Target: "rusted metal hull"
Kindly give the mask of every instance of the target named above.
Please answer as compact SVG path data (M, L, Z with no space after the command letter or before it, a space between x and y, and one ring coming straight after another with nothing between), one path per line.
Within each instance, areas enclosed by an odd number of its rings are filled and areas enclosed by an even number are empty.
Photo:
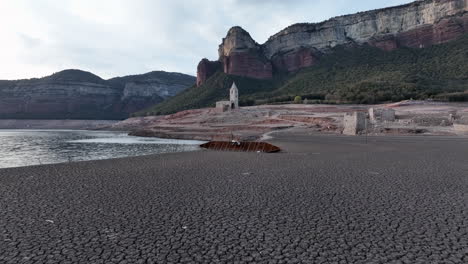
M212 141L199 146L206 149L222 151L229 151L250 152L256 152L273 153L278 152L281 150L280 148L265 142L239 142L217 141Z

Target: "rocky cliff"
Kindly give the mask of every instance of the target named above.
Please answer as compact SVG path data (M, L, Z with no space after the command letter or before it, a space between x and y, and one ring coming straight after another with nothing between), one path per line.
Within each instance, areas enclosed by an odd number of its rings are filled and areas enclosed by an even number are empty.
M44 78L12 81L0 81L0 118L79 119L119 119L128 117L131 113L141 110L149 106L159 103L168 98L191 86L195 83L195 77L178 73L155 72L139 75L121 77L105 80L91 73L78 70L66 70Z
M331 48L341 45L370 45L388 51L403 47L422 48L447 42L457 38L468 32L468 0L423 0L404 5L333 18L321 23L305 23L293 25L270 37L267 42L261 45L255 42L246 31L239 27L231 28L219 47L218 69L228 74L264 79L270 78L278 72L289 72L314 65L324 53L328 53ZM205 60L199 64L198 79L199 86L214 72L213 66L209 71L199 71L209 65L214 65L211 61Z

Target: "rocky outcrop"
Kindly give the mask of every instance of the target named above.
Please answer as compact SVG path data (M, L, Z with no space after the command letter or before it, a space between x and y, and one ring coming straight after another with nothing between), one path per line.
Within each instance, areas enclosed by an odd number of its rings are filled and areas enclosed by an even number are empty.
M324 53L330 52L331 48L340 45L371 45L389 51L404 47L423 48L453 40L468 32L468 0L421 0L409 4L350 15L333 18L321 23L305 23L292 25L269 38L267 42L261 45L257 44L246 31L238 27L232 28L224 39L219 48L219 61L223 63L225 73L256 78L269 78L275 72L289 72L314 65Z
M44 78L13 81L0 81L0 118L16 118L55 119L117 119L126 118L130 114L160 102L172 96L196 83L194 77L177 73L153 72L145 74L115 78L106 81L91 73L77 70L66 70Z
M232 27L229 31L227 35L223 40L218 50L219 56L219 61L222 61L224 72L228 74L237 75L261 79L267 79L272 77L272 63L264 57L260 46L251 38L250 34L240 27Z
M199 63L197 71L197 86L201 85L218 70L223 70L224 73L261 79L265 79L272 78L273 74L273 68L272 64L263 54L261 46L252 39L249 33L240 27L234 27L229 30L227 35L223 40L218 51L219 57L218 61L215 62L204 59Z
M161 102L176 95L187 88L195 84L195 77L179 73L170 73L159 71L145 73L147 74L129 76L114 78L108 81L121 90L122 90L118 104L123 112L128 114L136 112Z
M313 66L317 61L321 53L314 49L300 48L300 49L289 52L282 54L278 54L271 58L276 71L281 72L289 72L298 70L302 68Z
M271 62L261 57L261 53L254 51L247 52L233 52L228 56L222 58L223 67L225 73L234 75L243 76L260 79L267 79L272 78L273 71Z
M209 61L209 60L205 58L206 59L202 59L198 65L197 70L197 86L199 86L205 82L208 78L218 71L222 70L222 64L218 61Z

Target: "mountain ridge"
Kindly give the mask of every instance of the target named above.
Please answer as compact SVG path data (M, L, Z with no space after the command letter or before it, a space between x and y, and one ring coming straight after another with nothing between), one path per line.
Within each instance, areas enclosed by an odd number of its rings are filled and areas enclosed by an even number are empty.
M91 72L75 69L66 69L41 78L36 78L16 80L0 80L0 119L7 119L124 119L132 113L161 102L195 84L196 77L184 74L161 71L154 71L143 74L116 77L105 80Z
M269 38L267 41L280 35L285 31L296 26L313 25L321 25L342 18L352 17L356 15L376 13L386 11L395 10L399 9L412 7L416 6L420 6L422 4L429 2L447 2L447 0L417 0L409 3L393 6L364 11L357 12L357 13L341 15L333 17L329 19L319 22L305 22L297 23L290 25L271 36ZM465 12L468 11L466 8L466 0L460 1L461 2L465 1Z
M228 74L267 80L277 74L296 71L300 69L316 65L322 56L329 52L331 48L341 45L362 45L367 44L388 51L406 47L421 48L454 40L468 32L468 0L422 0L403 5L335 17L319 23L299 23L289 26L273 35L264 44L258 44L247 31L237 26L231 28L218 48L218 66L211 61L205 59L200 62L197 68L197 85L203 84L214 72L213 67Z

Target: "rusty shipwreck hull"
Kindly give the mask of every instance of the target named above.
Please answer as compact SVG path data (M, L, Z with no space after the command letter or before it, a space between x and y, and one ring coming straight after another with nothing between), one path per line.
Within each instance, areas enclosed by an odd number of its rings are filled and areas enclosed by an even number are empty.
M217 141L210 141L210 142L200 145L201 148L210 149L210 150L227 151L251 152L257 152L272 153L279 152L281 149L278 147L265 142L239 142Z

